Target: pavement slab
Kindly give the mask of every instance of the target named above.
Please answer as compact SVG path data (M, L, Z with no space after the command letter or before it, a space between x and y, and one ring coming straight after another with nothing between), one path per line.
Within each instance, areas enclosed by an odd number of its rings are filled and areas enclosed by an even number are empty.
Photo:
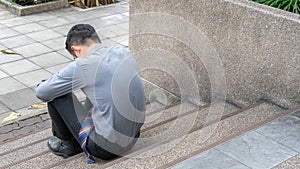
M47 29L47 28L36 23L34 23L30 22L30 23L22 25L12 27L12 29L23 34L32 33L30 32L35 32Z
M71 27L75 24L67 24L69 25L60 26L52 28L52 30L53 30L58 33L65 37L67 34L69 29L70 31Z
M2 28L4 29L0 29L0 40L8 37L12 37L15 36L20 35L20 33L16 31L12 30L14 29L8 28Z
M24 73L35 70L40 69L41 67L25 59L21 59L23 60L20 60L12 62L5 64L0 65L0 69L10 75L15 75L19 74Z
M273 167L291 157L296 156L297 152L277 142L272 140L269 138L254 131L241 137L226 143L216 148L220 151L250 167L251 168L264 169L268 169Z
M8 74L0 70L0 79L10 76Z
M6 78L0 79L0 95L2 95L12 92L25 88L27 87L13 78L12 77L8 77Z
M13 110L17 110L22 108L27 107L33 104L41 102L35 96L35 95L34 91L30 88L25 88L23 89L9 93L7 93L4 95L0 95L0 101Z
M0 102L0 114L2 114L9 111L8 107L4 105L4 104Z
M1 12L0 13L0 19L1 21L7 19L16 17L16 16L12 14L8 11L3 11Z
M36 86L38 82L40 82L41 79L45 79L50 78L52 74L44 69L38 69L40 70L35 70L27 73L21 74L14 76L14 78L20 82L28 87L32 87Z
M63 56L67 58L68 60L73 61L73 56L64 48L65 49L61 49L57 51L59 53Z
M0 49L3 50L7 48L4 46L4 45L0 43ZM0 24L0 29L2 29L1 26Z
M57 64L62 64L67 62L69 61L71 61L57 52L52 52L50 53L45 54L38 56L29 58L29 60L43 68L48 68L52 66L59 65Z
M20 25L24 25L25 24L30 23L30 20L25 19L21 17L17 17L9 19L8 19L1 21L1 25L2 24L8 27L12 27Z
M27 36L23 35L18 35L20 36L16 36L4 39L1 40L1 43L8 48L13 48L26 45L31 44L36 42L36 41L32 39Z
M52 73L53 74L57 72L69 64L71 62L66 62L68 63L65 63L54 66L53 66L45 69L48 71Z
M44 41L57 38L62 37L62 35L50 29L45 29L47 30L44 30L36 32L25 34L29 37L37 41Z
M46 46L41 44L42 43L32 43L34 44L25 45L21 47L15 48L13 50L18 53L22 54L23 57L28 58L33 56L37 56L47 53L52 52L53 50Z
M68 24L71 24L69 23L71 22L66 19L58 17L54 17L56 18L46 19L48 20L39 21L38 24L48 28L51 28L61 26Z
M299 132L300 130L300 118L297 117L292 115L289 115L284 117L270 123L255 131L269 138L271 138L275 141L281 144L290 148L291 149L300 153L300 142L299 144L300 136Z
M31 21L31 23L37 22L40 21L49 19L58 17L54 15L51 15L47 12L40 12L42 13L34 14L25 16L21 16L24 18ZM62 10L61 12L63 12Z
M7 63L23 59L23 58L22 56L13 54L12 56L12 54L8 55L1 53L0 54L0 65L3 65ZM4 50L8 48L3 48L5 47L1 48L1 50L4 49ZM8 51L10 51L9 49Z
M229 156L224 154L216 149L213 149L195 156L173 167L170 168L175 169L193 169L197 168L206 169L252 169L245 165Z
M66 37L62 37L54 39L53 39L46 41L40 42L43 44L56 51L64 49L65 51L65 43Z

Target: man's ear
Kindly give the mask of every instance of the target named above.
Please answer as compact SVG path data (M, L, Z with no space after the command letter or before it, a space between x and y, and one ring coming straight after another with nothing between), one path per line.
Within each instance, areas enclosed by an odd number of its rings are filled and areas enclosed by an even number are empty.
M72 51L75 53L75 56L72 57L78 58L80 56L81 52L81 47L79 46L72 45L74 46L71 46Z

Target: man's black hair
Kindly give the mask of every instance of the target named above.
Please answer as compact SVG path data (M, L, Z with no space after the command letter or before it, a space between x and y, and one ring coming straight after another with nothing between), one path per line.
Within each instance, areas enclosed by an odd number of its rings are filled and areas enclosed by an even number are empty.
M65 44L66 45L65 47L69 52L70 54L74 55L74 53L71 48L72 45L87 45L88 41L88 39L92 40L95 42L101 42L95 30L91 25L87 24L78 24L76 25L75 25L69 30Z

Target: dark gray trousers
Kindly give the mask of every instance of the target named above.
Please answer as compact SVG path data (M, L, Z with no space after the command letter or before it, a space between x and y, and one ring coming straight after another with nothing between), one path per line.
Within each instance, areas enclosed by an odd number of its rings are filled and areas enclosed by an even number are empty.
M48 108L49 114L52 120L52 129L53 135L63 140L69 140L76 139L78 144L74 146L80 146L79 137L79 132L81 125L88 113L88 110L84 108L84 106L80 103L75 95L70 93L63 96L61 96L48 103ZM107 140L96 134L94 128L91 131L87 140L87 149L90 154L94 156L102 159L107 160L114 158L126 151L126 149L120 148L118 146L108 142ZM109 150L112 148L112 151Z

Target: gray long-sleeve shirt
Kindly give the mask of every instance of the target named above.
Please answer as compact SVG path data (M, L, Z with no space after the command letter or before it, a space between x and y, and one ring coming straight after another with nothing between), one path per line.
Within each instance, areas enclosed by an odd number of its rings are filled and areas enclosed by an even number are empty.
M91 109L93 123L94 123L96 133L102 136L112 143L118 144L119 146L126 147L132 142L135 136L144 122L145 118L145 97L143 85L138 72L138 67L135 60L128 49L123 47L117 47L109 49L100 44L92 48L88 56L80 57L60 71L55 74L49 79L38 84L36 88L36 96L45 102L50 101L57 97L64 95L78 89L82 90L93 105Z

